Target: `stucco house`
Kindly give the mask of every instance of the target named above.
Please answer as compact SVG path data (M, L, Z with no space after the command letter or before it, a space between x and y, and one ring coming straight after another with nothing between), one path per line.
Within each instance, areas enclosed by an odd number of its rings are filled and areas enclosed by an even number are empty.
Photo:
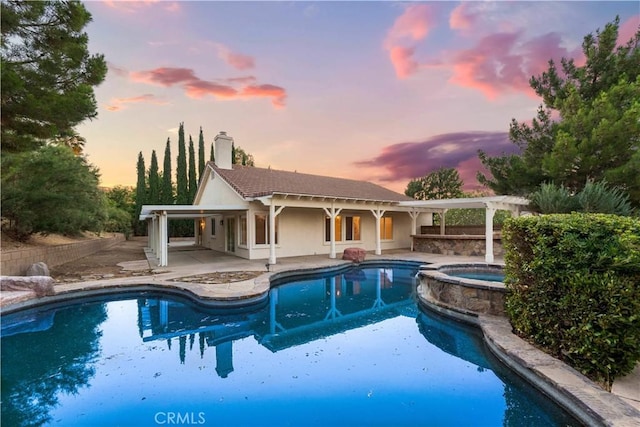
M196 242L204 247L248 259L264 259L274 265L278 257L325 254L333 259L347 247L357 247L380 254L382 250L403 248L411 249L412 237L421 225L431 225L432 215L420 215L435 210L401 204L414 199L369 182L231 164L233 139L222 131L214 138L216 161L207 164L201 178L193 206L144 206L140 218L149 220L150 247L156 252L161 265L167 265L167 222L169 218L194 218L196 225Z

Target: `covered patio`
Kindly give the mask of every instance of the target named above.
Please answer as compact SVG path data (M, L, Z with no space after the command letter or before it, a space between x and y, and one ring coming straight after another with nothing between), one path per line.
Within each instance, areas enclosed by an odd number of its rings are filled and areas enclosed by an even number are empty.
M503 210L510 211L514 217L521 215L529 204L529 200L521 197L502 195L504 196L496 196L473 198L465 198L430 200L418 200L414 201L400 202L400 205L415 208L429 209L439 214L441 219L440 226L440 235L444 237L446 228L446 214L449 209L485 209L485 231L484 235L485 243L485 261L491 264L495 260L493 243L494 227L493 222L494 216L497 210Z

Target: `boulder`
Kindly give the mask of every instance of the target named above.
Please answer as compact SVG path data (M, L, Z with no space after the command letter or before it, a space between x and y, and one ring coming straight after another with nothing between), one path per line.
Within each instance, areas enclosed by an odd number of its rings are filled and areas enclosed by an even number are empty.
M363 248L346 248L343 253L342 260L349 260L355 263L359 263L365 260L366 252Z
M32 264L30 267L29 266L26 272L26 276L50 276L50 272L48 267L46 263L42 262Z
M0 276L0 291L32 291L36 293L36 296L40 297L54 294L54 278L47 276Z

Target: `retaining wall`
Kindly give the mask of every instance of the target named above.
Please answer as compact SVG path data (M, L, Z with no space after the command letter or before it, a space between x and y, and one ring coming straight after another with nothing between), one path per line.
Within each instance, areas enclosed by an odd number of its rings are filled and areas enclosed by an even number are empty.
M23 249L7 250L0 251L0 274L8 276L18 276L26 274L27 268L31 265L38 262L45 262L47 266L52 267L72 261L73 261L108 248L116 244L125 240L124 234L118 233L112 237L98 238L75 243L59 245L35 247Z

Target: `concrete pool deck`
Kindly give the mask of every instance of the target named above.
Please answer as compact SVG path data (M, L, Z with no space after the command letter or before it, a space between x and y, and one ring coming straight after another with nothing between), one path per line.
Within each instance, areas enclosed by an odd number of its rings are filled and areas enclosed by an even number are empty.
M147 260L118 263L123 269L135 272L152 270L152 275L112 278L71 283L61 283L54 286L55 295L36 299L32 292L2 292L0 300L0 310L4 313L48 302L111 293L115 291L164 290L188 295L209 303L225 305L242 304L267 297L271 277L293 272L344 266L352 263L338 259L329 259L327 255L322 255L281 258L267 269L265 260L247 260L194 246L192 242L174 242L170 247L168 267L157 267L157 261L151 252L146 252ZM605 391L565 364L543 353L511 333L507 319L485 316L480 324L489 346L508 365L523 370L522 375L530 374L545 385L562 390L561 396L553 396L556 400L564 398L563 405L576 405L600 422L593 425L640 426L640 364L630 375L615 381L611 394ZM483 257L461 257L395 250L378 255L367 253L367 261L380 261L391 260L427 263L465 263L484 262ZM256 272L256 278L226 283L212 284L189 282L182 279L192 276L232 272Z

